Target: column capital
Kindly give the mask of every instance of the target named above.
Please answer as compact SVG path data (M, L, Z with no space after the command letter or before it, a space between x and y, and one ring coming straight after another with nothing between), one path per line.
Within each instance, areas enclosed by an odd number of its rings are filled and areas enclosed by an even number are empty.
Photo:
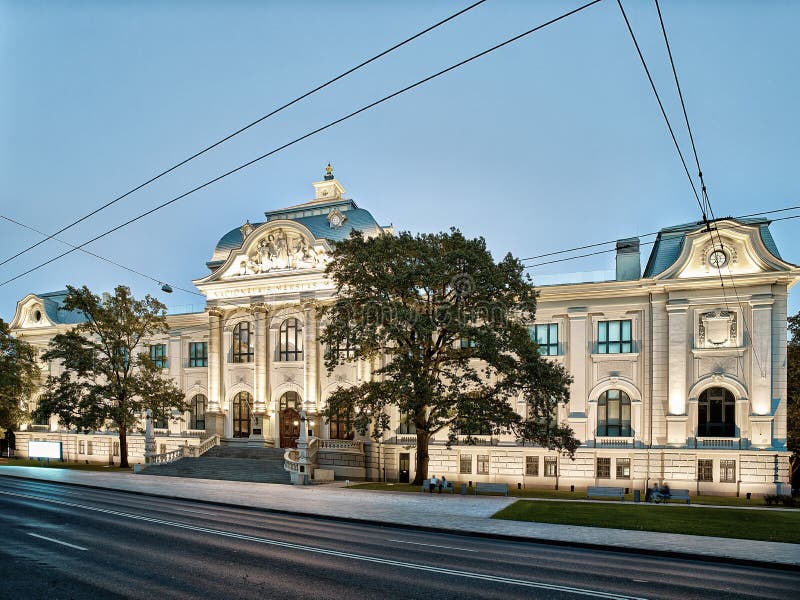
M222 309L215 307L208 307L207 306L206 311L209 315L210 316L214 317L218 317L220 318L224 316L224 312Z

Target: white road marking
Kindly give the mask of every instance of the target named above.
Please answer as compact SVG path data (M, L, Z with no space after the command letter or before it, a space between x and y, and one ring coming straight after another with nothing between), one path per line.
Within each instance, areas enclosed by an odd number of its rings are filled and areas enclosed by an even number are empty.
M88 549L84 547L79 546L62 541L56 539L33 533L27 531L27 535L59 544L65 546L75 549L83 551L87 551Z
M183 512L202 514L206 515L215 516L219 516L218 513L203 511L187 509L174 508L169 510L173 510ZM168 511L168 509L163 510Z
M278 547L318 554L361 561L414 570L518 586L564 592L578 595L617 600L647 600L640 597L629 596L602 591L498 576L487 574L406 562L292 543L213 529L118 511L24 494L4 491L0 491L0 495L14 496L41 502L64 506L141 521L187 530Z
M422 543L392 539L387 539L387 541L399 543L410 544L431 547L449 549L461 551L472 552L480 552L476 550L462 548L447 546Z

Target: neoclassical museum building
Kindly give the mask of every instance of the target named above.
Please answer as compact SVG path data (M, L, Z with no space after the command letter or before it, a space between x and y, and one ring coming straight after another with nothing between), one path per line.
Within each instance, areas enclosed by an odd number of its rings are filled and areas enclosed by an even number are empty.
M582 443L573 459L539 447L523 445L512 436L477 436L477 443L446 446L447 431L438 433L430 449L430 473L456 481L504 482L532 487L605 485L641 489L656 482L701 493L775 492L776 484L788 482L787 421L787 291L800 279L800 269L782 258L764 219L718 219L713 236L701 222L662 228L642 269L638 238L617 242L616 277L606 281L541 286L536 322L529 326L544 355L565 366L574 379L568 403L559 406L558 420L568 423ZM314 183L314 200L265 213L265 219L246 223L224 234L214 248L204 276L193 282L206 297L205 311L169 315L170 334L147 341L151 355L184 389L192 411L156 425L157 449L162 455L187 446L199 454L212 436L224 444L293 448L304 424L317 451L314 466L340 477L407 481L415 475L415 430L397 413L380 443L354 433L346 416L328 422L319 415L333 389L371 379L376 363L352 362L329 373L323 364L316 307L330 300L335 290L323 273L333 247L355 229L369 236L394 233L350 199L329 170L323 181ZM113 432L66 432L54 418L47 422L25 424L16 434L17 455L25 455L28 440L61 440L65 460L118 461L118 442ZM43 350L54 334L71 327L82 318L61 308L65 292L28 295L19 301L11 326L14 333ZM131 437L131 462L143 462L144 438ZM42 364L44 374L57 373L57 364ZM526 399L518 398L515 406L525 417Z

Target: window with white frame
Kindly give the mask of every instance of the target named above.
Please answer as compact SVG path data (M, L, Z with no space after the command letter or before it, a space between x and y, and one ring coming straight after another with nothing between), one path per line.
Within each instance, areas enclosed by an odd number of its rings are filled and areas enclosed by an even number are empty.
M477 455L477 474L489 474L489 455Z
M630 464L631 466L630 458L616 458L616 479L630 479L631 475Z
M611 459L608 457L598 457L596 460L596 477L603 479L609 479L611 476Z
M532 476L539 477L539 465L540 461L538 456L526 456L525 473L528 476Z
M556 457L544 457L544 477L557 477L558 473L558 463Z
M736 460L720 460L720 482L736 482Z

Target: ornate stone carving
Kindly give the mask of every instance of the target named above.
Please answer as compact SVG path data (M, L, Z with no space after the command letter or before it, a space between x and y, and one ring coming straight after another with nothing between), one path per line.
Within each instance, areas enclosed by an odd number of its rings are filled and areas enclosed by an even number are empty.
M269 231L258 241L254 250L239 261L238 276L244 276L265 273L323 267L330 259L323 250L316 249L302 235L280 228Z
M701 314L699 318L698 327L698 336L699 346L708 348L723 347L733 347L737 345L737 316L736 312L720 309Z

